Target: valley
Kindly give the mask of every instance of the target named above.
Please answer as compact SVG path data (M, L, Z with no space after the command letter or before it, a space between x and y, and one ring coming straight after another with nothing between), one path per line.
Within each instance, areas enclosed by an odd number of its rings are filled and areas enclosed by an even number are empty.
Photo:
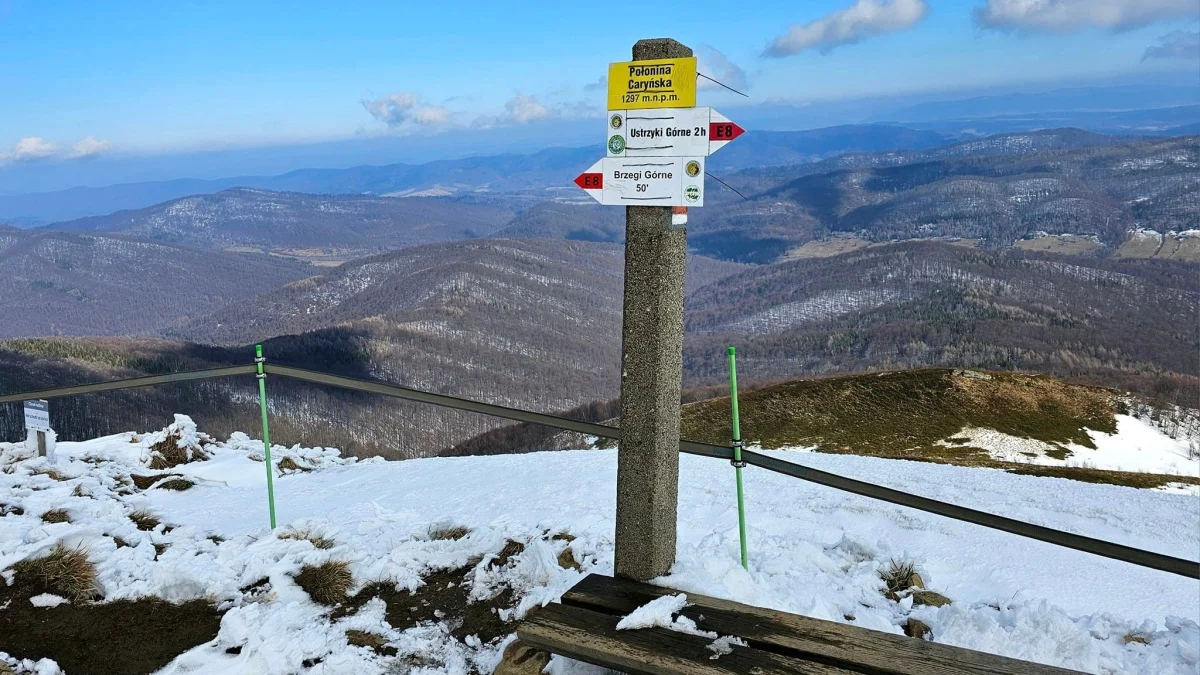
M684 376L693 397L719 388L725 377L724 348L736 344L747 385L854 373L940 367L1036 372L1193 407L1200 377L1195 222L1200 166L1194 138L1111 136L1066 128L960 141L875 127L847 127L761 138L775 149L746 169L749 158L730 153L726 181L749 198L714 190L711 205L690 215ZM9 391L243 362L256 341L278 363L374 379L512 406L597 416L616 397L624 226L620 210L530 192L527 185L578 160L565 151L337 173L340 187L368 187L383 194L316 194L238 187L31 230L6 230L0 282L16 300L0 309L0 372ZM501 426L496 420L281 381L274 389L279 439L337 445L354 454L405 458L476 446L470 439ZM216 432L247 426L254 418L249 385L230 381L97 396L61 404L67 438L153 425L172 409L197 410L197 419ZM435 191L482 165L508 177L483 189ZM294 172L285 187L311 189L335 174ZM0 416L3 433L21 423L12 409Z

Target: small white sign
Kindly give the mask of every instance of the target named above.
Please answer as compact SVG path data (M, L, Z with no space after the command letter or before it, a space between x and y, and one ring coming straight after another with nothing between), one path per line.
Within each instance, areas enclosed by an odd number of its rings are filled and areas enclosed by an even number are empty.
M607 158L599 160L586 171L575 179L575 183L603 205L687 206L694 207L703 206L704 192L704 157L663 157Z
M608 111L606 144L608 157L693 157L710 155L745 132L742 128L708 106L691 108L670 108L635 110L612 110Z
M24 403L24 417L26 429L32 431L38 431L47 432L52 431L50 420L48 401L44 400L26 400Z

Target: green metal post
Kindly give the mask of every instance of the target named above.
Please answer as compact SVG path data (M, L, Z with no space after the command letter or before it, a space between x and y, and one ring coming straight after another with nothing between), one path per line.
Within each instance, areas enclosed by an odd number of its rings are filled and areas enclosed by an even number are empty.
M732 423L732 444L734 452L733 464L735 468L736 478L741 561L742 567L748 570L747 542L742 470L746 465L742 458L742 451L743 443L741 439L739 412L735 348L731 346L728 349L730 380Z
M265 384L266 377L264 370L265 359L263 356L262 345L256 345L256 356L255 361L257 368L257 376L259 389L264 450L270 520L271 529L276 529L276 519L273 489L273 467L271 458L268 419L268 411Z

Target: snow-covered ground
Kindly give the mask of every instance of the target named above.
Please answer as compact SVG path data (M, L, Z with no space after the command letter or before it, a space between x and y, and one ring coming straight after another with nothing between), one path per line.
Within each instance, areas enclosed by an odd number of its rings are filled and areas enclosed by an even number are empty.
M1113 434L1085 429L1096 448L1089 448L1073 443L1059 446L1033 439L1017 437L987 428L966 428L954 436L954 441L944 440L939 443L952 447L963 446L982 448L997 460L1053 466L1068 466L1120 471L1139 472L1200 477L1200 454L1192 454L1191 444L1196 441L1185 437L1173 438L1146 421L1129 415L1116 415L1117 431ZM1069 451L1061 460L1050 453Z
M334 621L291 580L302 564L349 559L357 585L383 579L413 589L430 570L456 568L477 561L472 597L486 598L505 586L516 593L515 616L556 598L584 575L556 562L568 542L546 535L566 532L577 538L568 545L585 572L612 573L616 452L596 450L392 462L342 459L331 449L274 448L274 461L287 457L310 470L276 477L275 486L280 531L305 530L330 538L336 546L322 551L305 540L280 539L269 531L261 444L241 435L205 448L211 458L172 469L199 482L184 492L154 489L119 495L123 475L147 473L148 447L159 437L124 434L86 442L58 444L53 460L32 459L23 445L0 444L0 501L25 510L0 517L0 570L62 542L87 546L107 599L155 595L174 600L209 598L227 608L217 638L178 657L163 673L384 673L388 659L346 642L347 628L384 634L401 656L419 654L426 665L410 673L490 671L504 645L455 641L441 624L396 631L385 622L383 601L372 602L354 616ZM1200 582L858 497L754 468L746 470L750 570L740 568L732 468L723 461L685 456L681 458L678 561L661 585L895 633L910 615L927 623L938 641L1095 673L1192 674L1200 664ZM1028 521L1185 558L1200 559L1200 499L1192 496L951 466L850 456L775 452L789 461ZM893 559L915 562L928 587L953 599L939 609L885 599L878 572ZM126 516L145 507L175 528L139 531ZM527 546L504 567L487 565L511 538ZM460 524L471 532L460 540L431 540L430 531ZM47 524L39 516L49 508L68 508L74 522ZM556 658L553 673L590 672L588 667ZM238 589L268 577L272 593L244 593ZM171 545L156 560L154 543ZM38 473L53 467L64 480ZM175 430L192 433L185 417ZM118 549L114 535L133 545ZM306 671L305 659L322 659Z

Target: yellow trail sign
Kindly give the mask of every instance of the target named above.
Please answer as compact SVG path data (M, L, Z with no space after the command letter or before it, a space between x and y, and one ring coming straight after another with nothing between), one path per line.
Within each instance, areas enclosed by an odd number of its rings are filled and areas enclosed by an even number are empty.
M610 63L608 78L608 110L616 110L659 108L683 108L696 106L697 70L697 59L692 57Z

